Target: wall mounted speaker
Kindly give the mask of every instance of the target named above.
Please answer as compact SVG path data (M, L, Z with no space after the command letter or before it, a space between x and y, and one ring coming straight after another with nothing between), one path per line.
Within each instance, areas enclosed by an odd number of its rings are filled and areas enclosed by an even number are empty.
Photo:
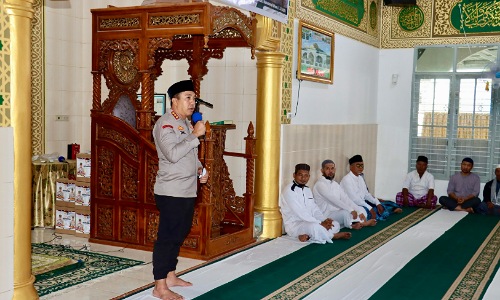
M416 4L416 0L384 0L384 5L389 6L415 6Z

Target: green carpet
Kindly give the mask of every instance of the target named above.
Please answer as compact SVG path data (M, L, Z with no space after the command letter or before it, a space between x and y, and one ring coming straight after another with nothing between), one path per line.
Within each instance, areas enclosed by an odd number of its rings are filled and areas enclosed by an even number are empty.
M90 252L77 250L59 245L41 244L32 244L32 253L36 256L45 255L45 256L65 258L76 262L51 271L35 275L36 279L34 284L39 296L43 296L56 291L67 288L80 283L90 280L143 263L140 261L123 258Z
M291 254L279 259L200 296L194 299L237 299L241 300L248 299L260 299L270 296L274 299L292 299L298 295L313 292L316 282L308 282L304 284L300 281L280 292L275 292L305 274L318 267L323 274L317 277L313 276L309 278L321 280L326 276L333 276L358 261L408 228L416 224L426 217L435 212L435 210L405 208L402 214L393 215L386 221L381 221L374 227L367 227L355 232L350 240L337 240L330 244L311 244Z
M495 257L499 254L500 242L500 231L497 225L499 221L498 217L469 214L405 265L402 269L375 293L370 299L400 299L403 292L405 296L404 299L464 299L478 299L488 285L491 280L490 275L495 273L498 268L498 259L495 263ZM465 273L461 277L461 274L465 269ZM448 290L450 294L446 294Z

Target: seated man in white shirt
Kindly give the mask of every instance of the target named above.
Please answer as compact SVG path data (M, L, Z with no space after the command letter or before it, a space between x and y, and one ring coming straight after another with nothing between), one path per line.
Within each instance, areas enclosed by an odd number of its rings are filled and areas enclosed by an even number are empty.
M323 176L318 179L315 184L313 190L314 199L324 215L338 221L342 227L347 227L353 229L359 229L365 226L372 226L376 225L376 219L367 220L365 210L361 207L355 204L347 195L337 182L334 180L336 168L335 163L331 160L328 159L323 161L321 171Z
M388 201L382 202L369 193L365 180L361 175L364 169L364 164L361 155L355 155L349 159L350 171L341 181L340 185L349 197L355 204L364 208L368 214L368 219L384 220L388 217L390 213L399 213L403 211L396 202Z
M437 198L434 194L434 187L435 187L433 175L427 172L428 158L424 156L418 156L416 163L416 170L408 173L403 183L403 188L401 192L397 193L396 198L396 203L403 206L413 206L432 209L436 208Z
M306 185L310 177L310 166L306 164L297 164L293 175L294 181L285 187L280 197L279 204L286 233L290 236L298 238L302 242L307 241L317 243L332 243L332 239L348 239L352 236L350 232L339 232L340 226L338 222L324 216L316 204L311 191Z

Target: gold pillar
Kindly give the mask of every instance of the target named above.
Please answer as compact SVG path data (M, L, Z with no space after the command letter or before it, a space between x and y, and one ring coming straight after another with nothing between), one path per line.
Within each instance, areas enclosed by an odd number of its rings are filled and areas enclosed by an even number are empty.
M255 211L263 213L263 237L272 238L281 236L282 232L282 218L279 210L278 201L279 197L280 145L280 130L281 126L280 119L282 88L282 76L285 54L277 52L259 52L256 54L257 60L257 101L256 134L257 141L256 146L257 157L256 164L255 187L256 198L255 203Z
M11 110L11 118L14 135L14 257L14 290L13 299L38 299L38 295L33 285L35 278L31 273L31 156L32 152L31 133L31 21L33 17L33 0L6 0L5 5L6 12L9 17L10 35L11 97L12 101Z

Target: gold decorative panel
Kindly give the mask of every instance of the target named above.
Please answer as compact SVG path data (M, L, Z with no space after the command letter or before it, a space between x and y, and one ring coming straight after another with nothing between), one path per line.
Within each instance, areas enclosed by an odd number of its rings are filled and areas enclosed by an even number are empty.
M493 0L485 0L474 3L464 0L437 0L433 1L417 0L418 9L407 8L388 6L382 6L381 48L412 48L418 45L468 44L488 44L500 42L500 27L496 26L499 13L488 14L481 11L494 10L499 1ZM474 22L485 22L474 29ZM462 26L466 27L465 32L459 30ZM424 19L420 26L415 22L419 22ZM485 16L492 16L491 20Z
M44 13L43 0L34 0L33 5L34 13L32 22L31 49L31 59L32 63L31 72L31 84L32 100L31 104L32 114L32 127L31 131L32 137L32 149L33 155L45 154L45 102L44 83L45 79L44 40Z
M7 127L11 125L10 108L11 108L10 99L10 29L9 20L5 12L4 5L3 1L0 1L0 127Z
M296 11L295 6L297 0L290 0L289 5L288 24L281 24L281 33L280 52L285 53L282 81L282 89L281 118L281 124L290 124L290 119L287 118L287 112L291 112L292 90L292 81L293 53L294 23L295 13Z
M349 1L333 0L329 1L311 0L297 0L295 17L299 19L328 31L340 34L373 46L379 47L380 41L378 26L376 26L379 18L380 8L382 5L382 0L369 0ZM372 18L377 18L376 22Z
M498 0L484 0L477 2L473 2L466 0L417 0L417 7L407 7L389 6L383 5L383 0L367 0L351 1L333 0L329 1L313 0L297 0L295 17L319 27L379 48L412 48L419 45L462 44L488 44L500 42L500 28L496 20L498 13L494 12L498 4ZM362 8L360 1L365 1ZM284 115L281 120L286 123ZM286 38L283 34L282 39Z

